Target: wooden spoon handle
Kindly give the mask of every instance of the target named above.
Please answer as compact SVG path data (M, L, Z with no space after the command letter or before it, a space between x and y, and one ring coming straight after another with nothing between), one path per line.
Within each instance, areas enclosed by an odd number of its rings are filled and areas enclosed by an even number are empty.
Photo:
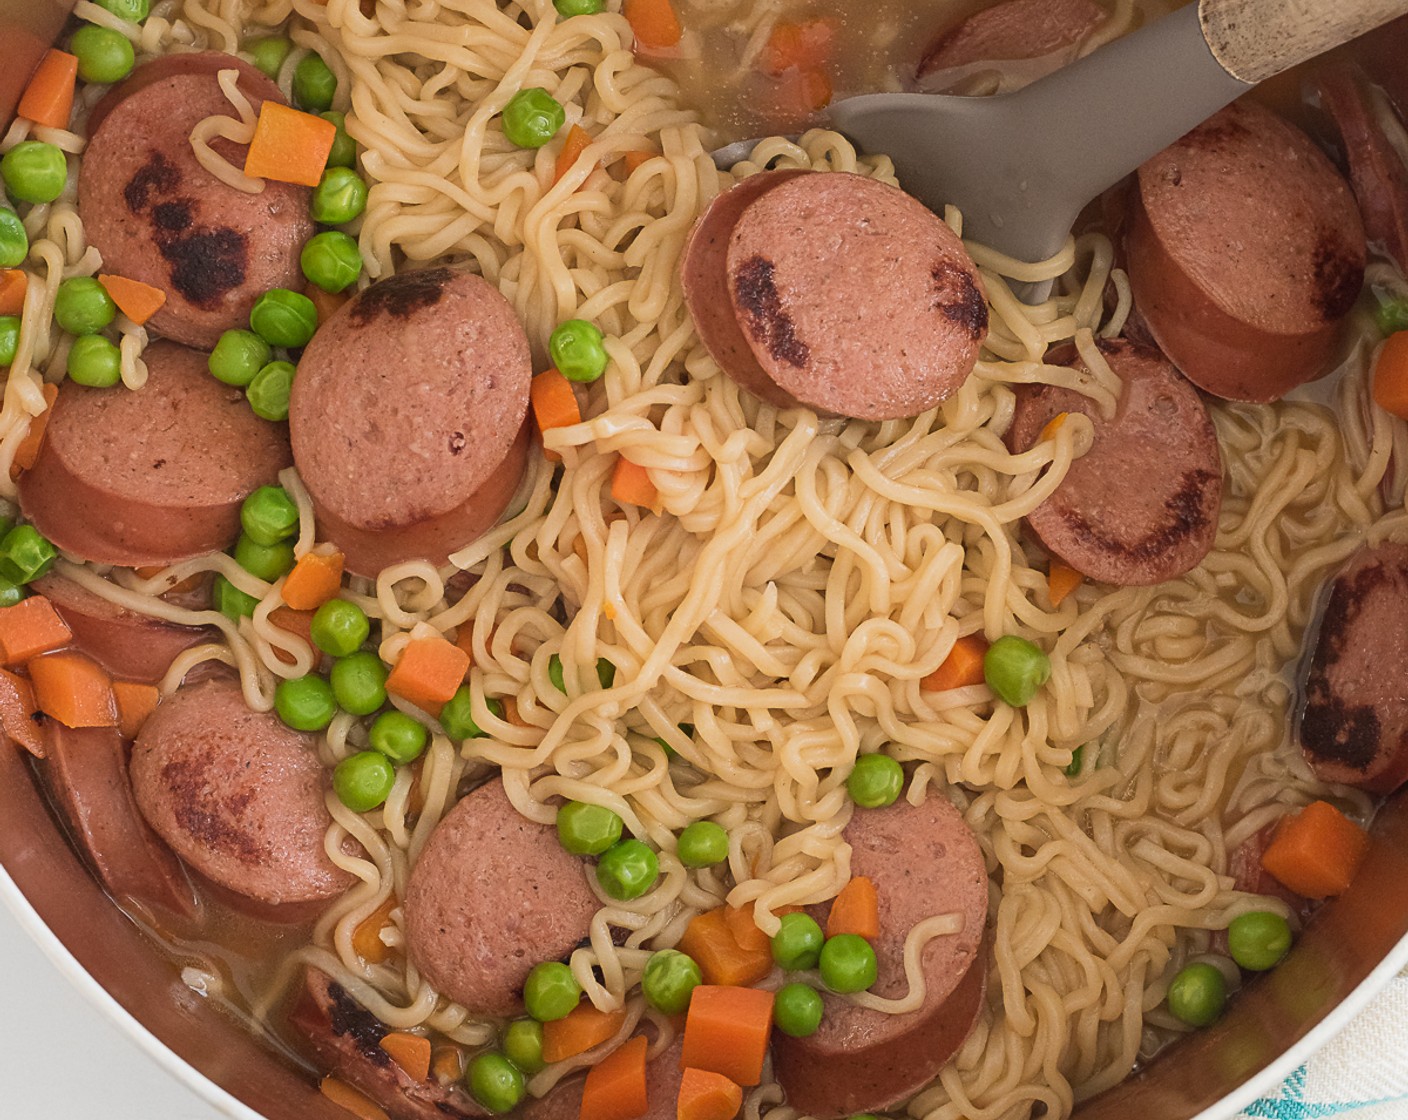
M1408 0L1200 0L1199 13L1204 36L1215 59L1231 76L1249 83L1258 83L1352 39L1396 17L1408 13Z

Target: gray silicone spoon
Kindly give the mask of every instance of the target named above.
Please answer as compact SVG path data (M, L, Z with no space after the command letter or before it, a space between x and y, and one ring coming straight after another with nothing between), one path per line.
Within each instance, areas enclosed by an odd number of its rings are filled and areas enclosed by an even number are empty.
M1407 12L1408 0L1201 0L1096 50L1084 58L1016 92L983 98L910 93L861 95L836 102L829 111L832 122L863 151L890 154L904 188L940 213L947 203L963 211L965 236L1026 262L1042 261L1059 252L1083 206L1158 152L1260 82ZM721 167L747 157L754 140L714 153ZM1021 291L1027 300L1045 298L1047 284Z

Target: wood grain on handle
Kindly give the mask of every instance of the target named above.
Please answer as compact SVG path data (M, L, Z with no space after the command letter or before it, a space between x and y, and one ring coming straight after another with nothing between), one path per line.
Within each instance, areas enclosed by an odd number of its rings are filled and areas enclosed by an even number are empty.
M1199 12L1205 38L1216 60L1235 78L1251 83L1263 81L1408 12L1408 0L1201 0Z

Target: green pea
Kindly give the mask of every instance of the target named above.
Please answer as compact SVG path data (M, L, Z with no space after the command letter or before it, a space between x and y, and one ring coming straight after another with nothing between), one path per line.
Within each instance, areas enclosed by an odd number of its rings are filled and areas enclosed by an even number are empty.
M24 586L0 577L0 608L15 606L26 598L28 593Z
M898 798L903 788L904 774L899 762L887 755L874 753L859 756L846 782L847 789L854 802L862 808L878 808L893 804Z
M1379 302L1374 313L1376 322L1381 332L1385 337L1408 329L1408 298L1378 294Z
M135 53L131 42L127 37L112 29L93 25L86 25L74 32L70 40L70 51L76 56L78 75L86 82L108 84L123 80L131 71L135 61Z
M325 231L316 235L305 244L300 256L300 263L303 274L309 282L329 293L341 292L355 283L361 273L363 262L357 243L351 236L339 231Z
M558 654L550 655L548 671L549 678L554 687L561 692L566 693L565 680L562 662Z
M355 604L343 599L331 599L321 605L315 613L311 622L311 636L315 645L324 652L336 657L345 657L357 651L370 635L370 621L362 609Z
M282 36L267 36L250 41L245 46L245 50L259 70L271 79L276 79L293 45L289 38Z
M503 1032L502 1043L505 1056L528 1077L547 1067L542 1053L544 1034L542 1024L536 1020L529 1018L515 1020L509 1023Z
M26 584L45 575L52 567L57 556L57 550L52 543L30 524L21 524L9 529L0 541L0 577L18 584Z
M1279 963L1289 951L1292 943L1292 933L1289 923L1279 913L1258 911L1240 915L1231 922L1228 928L1228 946L1231 957L1239 966L1250 971L1265 971Z
M391 762L380 752L369 750L356 753L341 761L334 769L333 778L334 791L345 806L357 813L368 812L383 804L390 793L395 781L395 770Z
M774 962L788 972L816 968L826 939L820 926L811 916L798 912L782 915L779 930L771 940L771 952Z
M774 1024L782 1032L792 1037L807 1037L815 1033L820 1025L824 1009L821 995L811 987L802 983L791 983L778 990L774 1000Z
M29 241L27 232L21 220L15 212L7 208L0 207L0 268L10 269L19 267L27 257L29 249Z
M377 711L387 700L385 685L389 670L376 653L369 651L360 651L335 660L330 673L330 683L338 706L353 715L364 716Z
M640 841L632 838L621 840L600 857L596 870L597 881L608 896L619 901L628 901L640 897L653 887L658 877L658 858L653 850Z
M1079 777L1082 771L1084 745L1080 745L1073 750L1070 763L1064 769L1064 774L1069 778L1075 778Z
M554 6L560 15L567 17L596 14L602 12L605 8L604 0L554 0Z
M603 344L603 334L595 325L585 320L574 319L563 322L551 332L549 343L549 350L553 364L569 381L592 382L602 377L608 363L608 357Z
M291 389L296 370L292 363L285 361L273 361L264 366L246 388L246 396L251 409L259 417L274 422L286 420L289 413Z
M496 1115L511 1112L522 1100L525 1092L524 1073L508 1058L499 1052L486 1052L478 1055L470 1062L466 1076L471 1094L480 1105Z
M700 820L690 824L680 833L677 842L677 856L686 867L699 868L715 865L727 859L729 850L728 836L724 829L714 821Z
M596 669L599 682L603 690L612 687L616 674L616 666L606 658L598 658Z
M1051 664L1046 654L1034 643L1014 635L1006 635L994 642L984 655L983 667L986 683L1001 700L1014 707L1026 706L1051 676Z
M642 995L651 1006L665 1014L672 1015L684 1013L687 1009L694 989L703 982L701 969L694 959L679 950L668 949L655 952L648 960L642 978Z
M242 618L252 616L260 601L257 597L247 594L238 588L222 575L216 574L212 584L212 599L215 609L237 623Z
M336 126L337 132L326 163L326 167L341 167L356 168L356 143L345 130L345 113L329 110L318 115Z
M250 327L256 334L271 346L294 349L304 347L314 334L318 323L316 306L306 295L287 289L275 288L261 295L255 302L250 313Z
M292 543L280 542L270 545L261 545L242 533L238 540L233 553L235 560L242 568L258 578L270 583L274 582L293 568L295 560Z
M23 141L0 158L0 175L10 196L21 201L38 204L55 201L63 191L67 174L66 158L62 150L54 145L38 141Z
M75 339L67 357L67 372L70 379L77 384L95 388L107 388L118 384L121 378L121 352L119 347L102 335L86 335Z
M378 715L369 729L369 740L371 747L399 765L412 762L422 754L429 740L429 733L426 727L407 715L397 710L389 710Z
M564 107L542 88L535 87L519 91L506 105L502 114L502 128L507 139L518 147L530 149L540 148L550 141L565 123L566 117Z
M819 956L818 965L822 981L830 990L839 993L852 993L866 990L876 983L878 964L874 950L865 939L855 934L839 934L824 941Z
M336 77L321 56L315 52L311 52L295 66L292 81L292 91L295 104L299 109L314 113L323 111L331 108L337 89Z
M472 693L469 685L462 685L440 711L439 720L447 735L457 741L482 737L486 734L479 726L472 713ZM504 708L499 700L486 697L485 706L497 718L503 719Z
M251 493L242 504L240 517L243 530L256 544L273 545L294 535L298 529L299 519L297 506L282 487L272 486L262 486Z
M313 193L310 208L313 219L320 224L339 225L353 221L364 212L368 197L368 185L353 169L337 166L326 169Z
M110 325L116 316L116 305L100 282L95 277L75 277L64 281L59 285L54 302L54 316L61 329L78 336L96 334Z
M524 983L524 1002L529 1015L540 1022L555 1021L566 1017L577 1005L581 996L581 989L567 964L560 962L541 962L533 967Z
M247 386L264 366L270 362L272 354L269 344L251 331L231 328L221 335L207 361L209 372L223 383L241 387Z
M606 807L577 801L569 801L558 808L556 819L557 834L562 847L572 854L586 856L599 855L611 848L620 840L623 829L623 821L617 813Z
M96 0L101 7L122 19L135 23L141 23L148 17L150 8L150 0Z
M1205 961L1186 966L1176 975L1168 990L1167 1002L1170 1013L1183 1022L1196 1027L1205 1027L1219 1018L1225 1006L1227 997L1225 977L1218 968Z
M21 319L16 316L0 316L0 366L7 366L13 363L17 354L21 327Z
M301 731L319 731L328 726L336 712L336 704L330 685L327 680L315 674L309 674L299 678L280 681L275 690L275 709L281 720L291 728Z

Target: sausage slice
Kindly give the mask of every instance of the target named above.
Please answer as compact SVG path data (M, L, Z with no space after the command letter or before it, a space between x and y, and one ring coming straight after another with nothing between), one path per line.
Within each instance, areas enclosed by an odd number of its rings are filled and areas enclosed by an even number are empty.
M142 728L132 752L131 773L136 802L152 827L188 865L231 894L267 907L325 901L343 892L353 877L333 864L323 848L330 819L324 800L327 777L315 753L311 736L290 730L274 714L249 711L236 681L214 679L183 687L159 705Z
M72 632L75 645L115 676L148 683L158 683L179 655L193 646L218 639L218 631L211 627L190 627L171 624L134 612L89 591L74 581L52 573L32 582L31 587L46 597Z
M481 277L446 267L401 273L366 288L323 325L303 353L291 395L290 428L295 461L318 510L321 533L343 548L349 570L370 577L392 562L421 558L443 563L449 553L474 539L502 516L526 465L528 438L525 426L531 370L528 340L509 302Z
M1062 413L1083 413L1091 418L1095 429L1091 450L1073 462L1059 488L1027 517L1028 524L1048 550L1091 579L1122 586L1155 584L1179 576L1199 564L1214 544L1222 493L1222 465L1215 429L1198 393L1157 351L1122 340L1100 343L1100 350L1124 384L1115 416L1106 422L1091 399L1073 390L1047 385L1018 386L1013 421L1006 440L1014 451L1024 451L1037 442L1046 424ZM1060 363L1061 354L1048 359Z
M1361 290L1366 256L1364 229L1349 186L1305 134L1266 108L1244 99L1224 109L1138 169L1127 237L1128 265L1134 298L1160 348L1197 386L1226 399L1259 402L1275 401L1296 385L1323 375L1332 360L1340 326Z
M583 861L563 850L553 826L528 821L512 805L498 777L465 796L436 827L411 873L404 903L406 941L411 960L441 994L475 1012L506 1016L523 1013L522 986L530 970L540 962L564 959L587 934L599 904L588 885Z
M236 114L217 83L220 69L238 69L240 87L257 111L264 100L284 101L276 85L248 64L218 52L174 56L144 65L102 101L92 116L78 183L79 209L88 238L101 252L106 270L159 287L168 300L149 322L161 334L193 346L212 348L224 330L244 325L255 298L272 287L301 287L299 256L303 243L313 234L308 188L269 180L261 194L250 195L226 185L198 164L188 137L204 117ZM245 147L217 139L211 147L237 167L243 168Z
M1036 59L1067 51L1087 37L1106 17L1106 11L1092 0L1007 0L976 13L936 37L927 49L918 66L917 75L922 88L934 92L947 92L946 83L936 82L935 74L978 63ZM1064 54L1056 63L1066 60Z
M61 385L35 466L19 477L19 501L26 517L60 548L92 562L127 566L162 565L228 548L238 536L240 503L258 486L274 483L291 459L284 429L252 414L240 390L221 384L207 373L203 354L169 342L156 342L145 351L150 378L141 390L87 388L68 381Z
M1387 543L1360 551L1333 582L1309 664L1299 722L1299 738L1308 762L1321 780L1353 785L1381 795L1391 793L1408 779L1408 595L1408 545Z
M135 803L129 779L124 743L115 728L71 729L52 719L45 725L46 753L43 772L69 827L70 833L108 891L117 899L130 898L191 918L198 910L192 888L177 860L145 823Z
M883 809L857 811L843 833L852 848L851 874L873 879L879 902L880 936L875 942L879 976L871 992L894 999L909 991L903 968L903 945L913 925L938 914L957 913L964 919L960 933L932 938L921 953L926 997L917 1011L896 1015L864 1009L832 994L823 994L825 1010L819 1031L801 1040L775 1032L773 1043L775 1077L787 1092L787 1104L804 1114L826 1120L891 1108L931 1081L971 1031L982 1003L986 974L984 939L989 884L979 845L957 810L944 799L933 795L917 807L903 800Z

